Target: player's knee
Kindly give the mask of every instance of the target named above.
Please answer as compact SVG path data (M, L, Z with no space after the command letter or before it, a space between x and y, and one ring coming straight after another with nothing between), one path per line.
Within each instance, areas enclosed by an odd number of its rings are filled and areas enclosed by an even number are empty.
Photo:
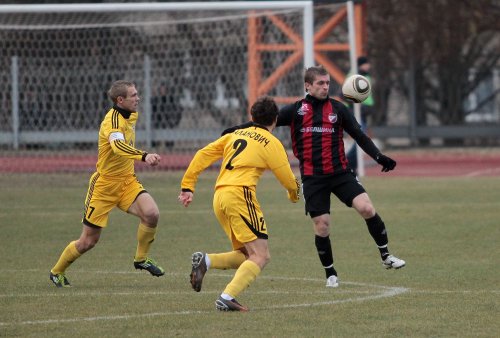
M271 258L271 256L269 252L268 252L264 255L263 259L264 263L264 267L266 265L270 262Z
M259 254L257 258L259 267L262 269L269 263L271 258L269 252L265 253Z
M358 208L358 211L361 216L366 219L373 217L375 214L375 210L372 204L368 203L365 203Z
M271 258L272 257L268 256L265 262L265 266L266 265L270 262Z
M158 224L160 213L159 215L159 210L156 208L152 208L148 210L142 215L142 221L154 227Z
M365 219L370 218L374 216L376 211L367 193L363 193L355 197L352 202L352 207L354 207L357 212Z
M314 227L315 225L315 232L318 236L325 237L329 235L329 223L327 222L323 222L319 221L321 222L315 222Z
M86 237L84 238L79 240L76 245L79 252L83 254L84 253L92 249L97 243L99 239L100 238L92 237Z

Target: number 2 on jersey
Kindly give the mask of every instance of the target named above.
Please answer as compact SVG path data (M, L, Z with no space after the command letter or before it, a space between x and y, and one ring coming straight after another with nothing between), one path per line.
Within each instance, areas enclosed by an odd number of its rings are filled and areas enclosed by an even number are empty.
M236 149L235 153L232 156L228 162L225 167L227 170L231 170L234 169L234 168L231 163L235 157L239 155L247 146L247 141L243 139L237 139L233 144L233 149Z

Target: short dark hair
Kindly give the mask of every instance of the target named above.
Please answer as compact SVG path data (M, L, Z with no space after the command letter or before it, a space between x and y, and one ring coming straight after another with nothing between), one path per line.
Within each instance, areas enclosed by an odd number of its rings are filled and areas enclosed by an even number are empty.
M278 115L278 107L274 99L268 96L265 96L260 98L252 105L251 110L251 115L254 122L261 125L268 126L272 125Z
M117 98L120 96L125 97L127 96L127 91L129 87L135 87L135 85L133 82L125 80L118 80L113 83L108 91L108 95L111 100L115 103L117 102Z
M312 84L316 78L317 76L321 76L328 75L327 71L323 66L319 65L317 66L313 66L306 69L304 75L304 82L306 82Z

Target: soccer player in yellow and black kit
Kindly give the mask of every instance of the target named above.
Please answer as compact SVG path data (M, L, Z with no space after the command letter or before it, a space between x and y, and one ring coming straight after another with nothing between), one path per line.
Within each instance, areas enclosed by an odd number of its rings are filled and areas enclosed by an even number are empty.
M134 260L135 269L143 269L158 277L164 275L164 270L148 257L149 248L155 237L159 214L159 210L154 200L137 179L134 172L134 160L141 160L152 166L156 166L160 161L160 156L154 153L150 154L146 152L135 148L135 128L138 116L137 108L140 99L134 83L122 80L113 83L109 90L108 95L114 104L104 117L99 132L97 169L90 179L84 206L83 227L81 235L78 240L70 242L49 274L50 280L58 287L69 287L70 283L65 275L66 269L78 258L84 253L93 248L99 239L103 228L107 226L109 213L115 207L140 218L140 222L137 234L138 243Z
M215 186L213 209L219 222L232 244L233 251L223 253L211 254L196 252L192 255L191 285L195 291L200 292L203 278L209 268L222 269L237 269L234 277L215 303L217 309L223 311L249 311L234 299L253 282L270 259L267 240L267 224L264 219L259 203L256 198L256 186L261 174L269 168L287 191L289 200L296 203L299 198L299 184L292 171L283 144L271 134L277 124L278 108L273 99L265 97L258 100L251 108L253 125L226 135L209 144L197 152L186 171L181 183L181 192L178 200L186 207L192 202L198 175L213 163L222 158L222 164Z

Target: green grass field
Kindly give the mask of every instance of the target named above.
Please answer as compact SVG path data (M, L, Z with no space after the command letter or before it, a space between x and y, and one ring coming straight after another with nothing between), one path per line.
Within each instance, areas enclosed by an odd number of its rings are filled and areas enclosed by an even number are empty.
M0 246L2 261L0 269L0 336L41 337L397 337L500 337L500 211L500 178L400 178L389 175L382 178L365 178L363 182L388 228L391 251L407 261L407 267L397 271L383 269L375 246L361 217L335 200L332 204L334 254L341 284L338 289L325 289L324 275L315 251L311 221L303 213L303 200L296 204L288 203L285 192L271 175L265 174L258 188L258 194L269 228L272 260L253 285L237 299L252 310L247 313L218 313L213 302L235 272L209 270L201 293L192 292L188 279L191 253L195 251L220 252L229 250L230 246L212 213L211 202L215 172L201 175L194 203L187 210L177 203L181 173L159 173L139 174L140 179L157 201L161 212L160 227L151 254L167 271L165 276L157 278L133 269L132 260L135 252L137 219L115 210L98 245L74 263L67 272L73 288L57 289L49 282L48 273L65 246L80 235L83 205L89 174L43 175L1 175L0 218L1 229Z

